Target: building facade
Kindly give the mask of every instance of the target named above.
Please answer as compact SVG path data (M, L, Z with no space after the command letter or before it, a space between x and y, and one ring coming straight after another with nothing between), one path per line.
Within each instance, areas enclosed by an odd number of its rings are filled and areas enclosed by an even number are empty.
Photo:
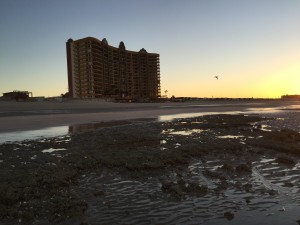
M138 52L130 51L126 50L124 43L121 41L118 48L110 46L105 38L101 41L92 37L88 37L83 39L75 40L69 39L66 44L67 54L68 76L69 95L74 98L102 98L111 97L130 100L147 99L156 99L160 97L160 69L159 54L149 53L143 48Z

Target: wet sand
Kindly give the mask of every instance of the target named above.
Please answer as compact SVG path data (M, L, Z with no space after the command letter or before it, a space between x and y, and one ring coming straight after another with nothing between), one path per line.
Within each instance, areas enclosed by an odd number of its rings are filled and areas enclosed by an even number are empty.
M1 179L0 192L0 224L157 224L299 224L300 196L300 133L300 114L298 110L282 110L275 113L255 114L247 113L230 115L226 114L212 115L163 121L141 119L104 122L91 126L86 125L72 127L69 134L56 137L0 144L0 175Z
M251 108L280 107L284 107L285 105L298 104L298 102L288 102L277 100L261 101L263 100L236 101L200 101L184 103L116 103L101 101L84 101L74 100L63 102L12 102L0 101L0 132L8 132L39 129L47 127L52 127L87 123L140 118L156 118L163 115L206 112L228 112L247 111Z

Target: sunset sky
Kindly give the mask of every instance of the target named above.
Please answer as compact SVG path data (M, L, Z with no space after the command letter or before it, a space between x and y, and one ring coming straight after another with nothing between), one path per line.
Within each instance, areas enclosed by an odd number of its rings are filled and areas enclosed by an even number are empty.
M217 97L256 97L275 98L285 94L300 94L300 0L150 0L55 0L51 1L35 0L0 0L0 96L5 92L16 90L32 91L34 96L56 96L68 91L66 54L65 43L70 37L74 40L90 36L100 39L107 38L109 45L118 47L120 41L124 41L127 50L138 51L143 47L149 52L160 53L162 95L168 89L168 96ZM213 76L219 76L218 80Z

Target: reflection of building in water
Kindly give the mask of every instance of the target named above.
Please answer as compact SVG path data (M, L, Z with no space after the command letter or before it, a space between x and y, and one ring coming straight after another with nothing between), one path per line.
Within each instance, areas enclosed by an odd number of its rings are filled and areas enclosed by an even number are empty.
M159 54L149 53L143 48L138 52L130 51L126 50L124 43L121 41L118 48L110 46L105 38L101 41L95 38L88 37L83 39L75 40L69 39L66 44L67 52L68 75L69 95L75 98L92 98L111 97L127 99L155 99L160 97L160 73Z
M132 123L130 121L122 120L123 121L119 121L101 122L94 123L80 124L76 124L69 126L69 133L75 133L89 131L94 130L105 127L109 127L119 125L124 125Z
M69 126L69 133L73 134L75 133L87 131L92 130L96 130L98 128L103 127L102 123L90 123L86 124L78 124Z

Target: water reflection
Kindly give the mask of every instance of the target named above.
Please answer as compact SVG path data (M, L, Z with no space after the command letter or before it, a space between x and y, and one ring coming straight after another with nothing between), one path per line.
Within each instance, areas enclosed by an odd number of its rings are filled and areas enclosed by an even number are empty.
M284 110L300 110L300 106L298 105L288 105L290 106L286 106L280 109Z
M104 123L89 123L87 124L78 124L69 126L69 133L76 133L83 132L91 130L95 130L99 128L103 127Z
M48 138L66 135L75 133L82 132L99 129L99 128L104 127L118 125L130 124L130 121L113 121L109 122L104 122L70 125L72 126L62 126L52 127L36 130L24 131L10 132L0 133L0 144L8 142L18 142L26 140L34 140L44 138ZM231 114L256 113L272 113L277 112L281 110L299 110L299 105L291 105L286 107L254 108L248 108L244 111L235 111L213 112L184 113L180 114L164 115L158 117L158 121L169 121L174 119L185 118L189 118L203 116L208 115ZM270 131L266 125L261 129L265 131ZM203 123L203 121L199 122L194 120L193 123Z
M68 149L64 148L48 148L50 149L45 149L41 151L44 153L51 153L57 151L63 151Z
M205 130L199 129L190 129L190 130L174 131L169 133L169 134L174 135L181 135L185 136L186 135L188 136L193 134L194 133L200 133L204 131Z
M163 115L158 117L158 120L161 121L169 121L174 119L185 118L199 117L200 116L210 115L229 114L237 114L252 113L250 114L257 113L275 113L279 112L283 110L300 110L300 106L298 105L289 105L291 106L281 107L269 107L245 108L245 110L241 111L227 111L221 112L223 111L215 112L207 112L187 113L177 114L167 115Z
M218 138L225 139L235 139L242 138L245 136L239 135L225 135L221 136L217 136Z
M52 127L36 130L9 132L1 133L0 136L0 144L11 142L20 142L26 140L35 140L40 139L40 142L46 142L48 137L49 138L63 136L70 134L78 133L93 130L100 129L98 128L105 127L115 125L120 125L127 124L130 122L126 121L118 121L114 122L106 122L82 124L76 124L68 126L62 126ZM66 140L59 141L58 139L57 143L65 141Z
M51 127L43 129L26 131L11 132L1 133L0 140L0 144L8 142L17 142L27 140L34 140L42 138L49 138L57 136L67 135L68 133L69 127L67 126L59 126L57 127Z
M207 112L189 113L175 114L169 115L165 115L159 116L158 120L161 121L169 121L175 119L184 118L201 117L199 116L211 115L228 114L241 114L244 112L240 111L226 111L224 112Z
M265 107L263 108L248 108L247 110L257 113L262 112L277 112L283 109L281 108L283 107Z

